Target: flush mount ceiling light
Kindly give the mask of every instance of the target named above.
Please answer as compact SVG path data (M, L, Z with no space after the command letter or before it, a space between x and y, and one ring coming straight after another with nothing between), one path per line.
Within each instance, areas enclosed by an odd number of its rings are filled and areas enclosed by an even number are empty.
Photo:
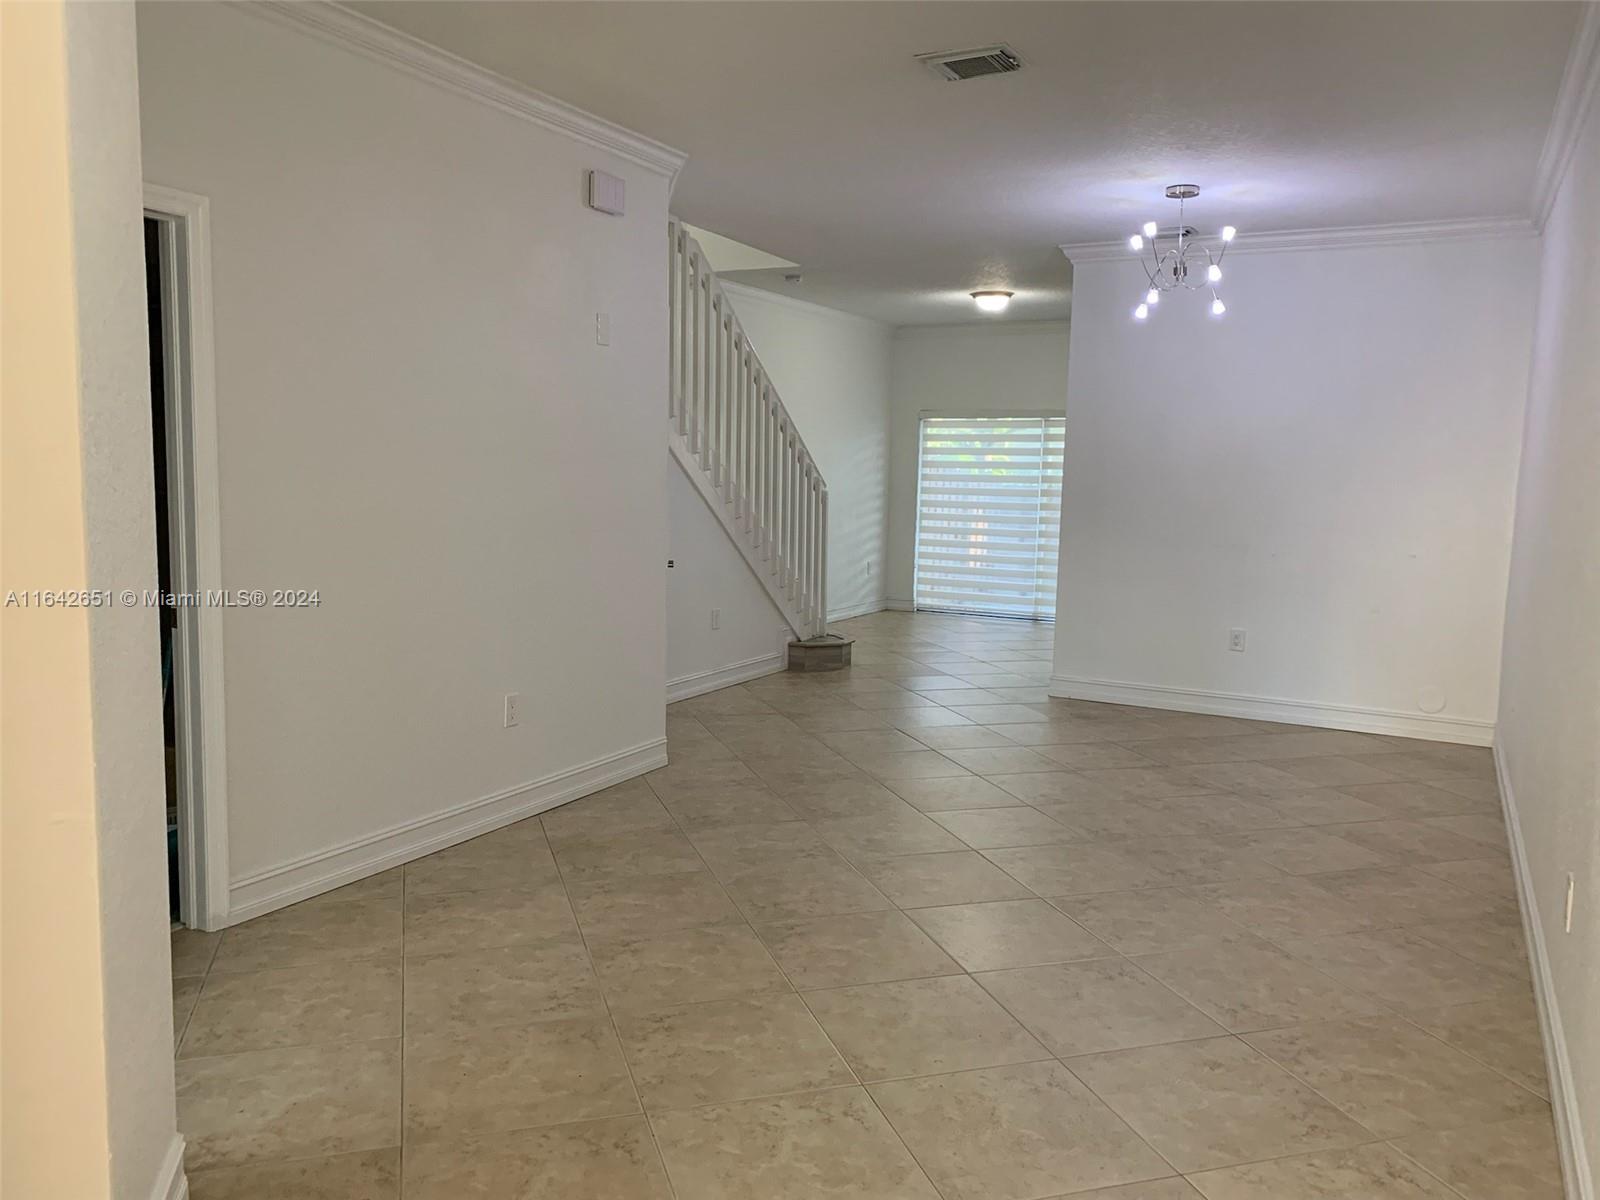
M986 313L999 313L1006 309L1013 295L1013 292L997 290L972 291L971 296L979 310Z
M1142 254L1148 244L1151 256L1150 262L1144 264L1149 286L1144 298L1133 310L1134 320L1145 321L1165 293L1181 288L1189 290L1209 289L1212 296L1210 310L1213 316L1220 317L1227 311L1217 289L1222 280L1221 262L1236 233L1235 227L1227 224L1218 234L1219 246L1215 253L1198 239L1197 231L1184 222L1184 202L1199 195L1199 186L1191 184L1176 184L1166 188L1165 195L1180 202L1179 219L1175 229L1162 230L1155 221L1146 221L1141 232L1130 237L1128 243L1130 250Z

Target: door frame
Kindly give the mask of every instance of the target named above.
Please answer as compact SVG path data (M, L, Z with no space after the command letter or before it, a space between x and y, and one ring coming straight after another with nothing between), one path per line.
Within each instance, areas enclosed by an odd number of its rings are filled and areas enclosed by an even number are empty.
M209 199L146 182L143 192L143 215L160 222L162 308L167 422L168 512L155 517L170 522L172 590L192 599L177 606L172 678L176 714L179 845L180 917L188 927L216 931L229 923L229 873L223 641L223 623L218 454L212 312Z

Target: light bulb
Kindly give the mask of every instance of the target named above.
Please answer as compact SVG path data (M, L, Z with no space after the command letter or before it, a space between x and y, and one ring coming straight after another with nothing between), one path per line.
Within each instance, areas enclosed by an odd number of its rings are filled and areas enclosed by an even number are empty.
M1136 234L1130 237L1128 242L1130 250L1137 251L1142 250L1144 243L1143 236Z
M993 290L970 293L979 311L990 313L999 313L1006 309L1012 296L1011 292Z
M1143 321L1148 317L1149 311L1147 304L1141 302L1133 311L1133 318L1138 321Z
M1231 242L1236 235L1237 231L1235 227L1228 225L1222 228L1220 236L1222 241L1225 243Z
M1220 298L1215 298L1212 303L1211 308L1212 315L1220 317L1226 312L1226 306Z
M1158 290L1152 287L1147 293L1145 300L1147 304L1153 306L1158 304L1160 299L1160 294Z
M1143 235L1148 238L1156 238L1158 231L1157 222L1149 221L1144 224L1142 228Z
M1207 273L1207 278L1208 282L1213 284L1218 283L1222 280L1222 273L1219 265L1213 263L1208 266Z

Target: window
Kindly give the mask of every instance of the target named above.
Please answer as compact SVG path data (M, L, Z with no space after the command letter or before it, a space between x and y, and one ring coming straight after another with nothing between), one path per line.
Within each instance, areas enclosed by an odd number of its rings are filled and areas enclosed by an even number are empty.
M1061 505L1064 419L1059 417L925 418L921 421L915 591L915 608L1054 620Z

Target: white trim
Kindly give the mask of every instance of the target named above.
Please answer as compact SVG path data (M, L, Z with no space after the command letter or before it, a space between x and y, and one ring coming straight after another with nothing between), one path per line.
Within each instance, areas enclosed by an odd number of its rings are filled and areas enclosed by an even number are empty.
M915 604L913 600L897 598L886 598L884 605L886 610L895 611L915 611Z
M609 152L674 182L687 159L686 153L594 115L337 4L291 0L252 0L244 7L259 16L299 30L467 98Z
M181 1134L174 1133L150 1193L150 1200L187 1200L189 1188L183 1164L185 1142Z
M1563 73L1552 119L1536 170L1531 205L1535 226L1541 230L1547 221L1581 135L1585 117L1592 99L1600 85L1600 4L1590 3L1585 6Z
M234 924L374 874L526 818L667 764L664 737L420 818L244 876L232 885L227 923Z
M1249 695L1082 678L1052 674L1048 693L1053 697L1097 701L1179 711L1221 715L1250 719L1483 746L1492 744L1495 725L1491 722L1406 713L1390 710Z
M886 606L885 598L879 597L868 601L839 609L829 610L828 621L842 621L882 611Z
M892 333L893 327L884 322L868 317L768 290L745 283L730 281L726 276L718 275L717 280L724 292L731 293L736 299L741 296L754 300L769 302L781 307L789 308L819 316L835 318L844 321L866 325L878 330Z
M176 231L170 242L170 288L177 302L172 307L175 394L167 398L169 415L175 419L168 435L178 454L169 453L169 507L178 515L173 535L173 590L200 594L222 589L219 465L213 332L209 202L206 197L146 182L143 189L143 210L170 221ZM193 927L208 930L221 928L228 910L229 867L223 610L220 606L200 605L179 609L173 671L180 719L180 863L185 921Z
M668 704L768 675L784 671L786 667L786 649L777 653L747 659L719 668L689 674L667 681L666 696Z
M1529 956L1550 1085L1551 1099L1566 1194L1572 1200L1596 1200L1568 1047L1554 985L1535 888L1527 858L1516 795L1512 786L1504 745L1496 744L1494 758L1510 845L1513 870L1520 902L1519 907Z
M1228 256L1274 252L1318 251L1458 241L1537 237L1538 229L1529 217L1509 217L1434 221L1282 231L1253 232L1241 229L1238 239L1228 247ZM1122 260L1138 265L1142 260L1124 241L1064 244L1058 247L1073 264Z

